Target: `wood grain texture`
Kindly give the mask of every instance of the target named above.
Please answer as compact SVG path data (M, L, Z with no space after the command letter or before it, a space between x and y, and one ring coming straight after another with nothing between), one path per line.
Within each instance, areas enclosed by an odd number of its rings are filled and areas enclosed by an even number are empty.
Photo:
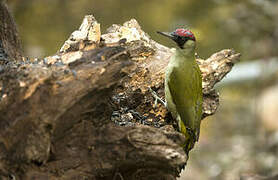
M114 25L108 31L95 41L77 38L71 40L70 46L74 44L74 48L68 47L66 51L42 59L26 60L20 63L15 60L1 66L3 70L0 76L0 176L4 180L13 177L17 179L175 179L186 163L188 158L180 145L184 144L185 138L173 128L171 118L167 116L167 110L159 104L156 108L149 88L155 90L162 97L164 93L164 70L172 54L171 50L155 42L145 33L141 29L138 23L133 19L122 26ZM224 50L215 54L207 60L199 60L204 79L204 85L203 89L205 100L203 107L204 111L203 117L214 114L219 104L217 92L213 88L214 84L222 79L231 69L234 63L238 61L240 55L230 50ZM87 16L93 27L82 29L94 32L95 19L91 16Z

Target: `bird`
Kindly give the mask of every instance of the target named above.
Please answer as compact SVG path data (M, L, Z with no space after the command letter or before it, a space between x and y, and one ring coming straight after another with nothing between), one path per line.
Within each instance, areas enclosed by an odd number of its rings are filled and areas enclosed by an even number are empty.
M196 39L194 35L189 29L182 29L177 29L170 33L157 31L160 34L174 41L178 45L168 64L166 69L165 76L165 104L166 108L170 111L172 116L176 121L178 126L178 130L185 136L186 143L182 145L187 155L194 146L199 139L200 131L200 126L202 115L202 105L203 101L202 84L202 77L200 69L196 61L195 57Z

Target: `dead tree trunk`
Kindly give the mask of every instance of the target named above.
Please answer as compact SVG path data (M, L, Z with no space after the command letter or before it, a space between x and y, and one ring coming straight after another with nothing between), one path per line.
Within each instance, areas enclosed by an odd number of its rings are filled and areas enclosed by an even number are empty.
M40 59L31 60L24 58L20 61L10 61L0 64L0 179L14 178L19 179L133 179L175 179L186 162L188 158L180 146L186 139L172 127L172 121L167 115L167 110L159 104L156 108L149 87L163 97L163 89L164 70L171 55L171 50L151 40L149 36L141 30L140 26L134 19L125 23L123 26L113 25L106 34L101 35L99 25L92 16L86 16L79 30L75 31L56 55ZM206 60L198 59L203 74L203 91L205 99L203 106L203 117L214 114L219 104L218 94L213 88L231 69L234 63L238 60L240 55L231 50L222 50ZM2 40L6 34L0 34ZM13 59L16 55L8 55Z
M3 59L10 57L10 61L13 60L17 60L21 58L22 54L21 49L21 45L19 40L17 31L15 23L13 19L13 18L9 12L7 7L4 2L0 0L0 58L3 62ZM5 52L4 54L4 50L5 48ZM1 60L0 63L1 65Z

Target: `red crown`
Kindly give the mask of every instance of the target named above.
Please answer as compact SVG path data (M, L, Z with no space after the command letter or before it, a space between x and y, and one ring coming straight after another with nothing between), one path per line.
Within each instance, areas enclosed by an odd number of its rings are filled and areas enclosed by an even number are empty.
M175 34L179 36L188 37L193 40L195 40L195 36L194 35L190 30L182 29L176 29L175 32Z

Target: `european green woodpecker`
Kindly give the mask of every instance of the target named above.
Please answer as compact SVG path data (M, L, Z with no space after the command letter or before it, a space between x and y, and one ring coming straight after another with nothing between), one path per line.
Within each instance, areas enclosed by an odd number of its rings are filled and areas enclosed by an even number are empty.
M183 145L185 150L187 153L193 148L196 141L198 141L200 132L200 126L202 114L202 104L203 100L202 91L202 78L200 70L195 58L195 54L196 40L194 35L191 31L184 29L177 29L171 33L161 32L157 32L175 41L178 46L170 60L169 64L168 64L165 77L165 90L166 108L170 111L172 116L177 122L179 130L185 136L187 144Z

